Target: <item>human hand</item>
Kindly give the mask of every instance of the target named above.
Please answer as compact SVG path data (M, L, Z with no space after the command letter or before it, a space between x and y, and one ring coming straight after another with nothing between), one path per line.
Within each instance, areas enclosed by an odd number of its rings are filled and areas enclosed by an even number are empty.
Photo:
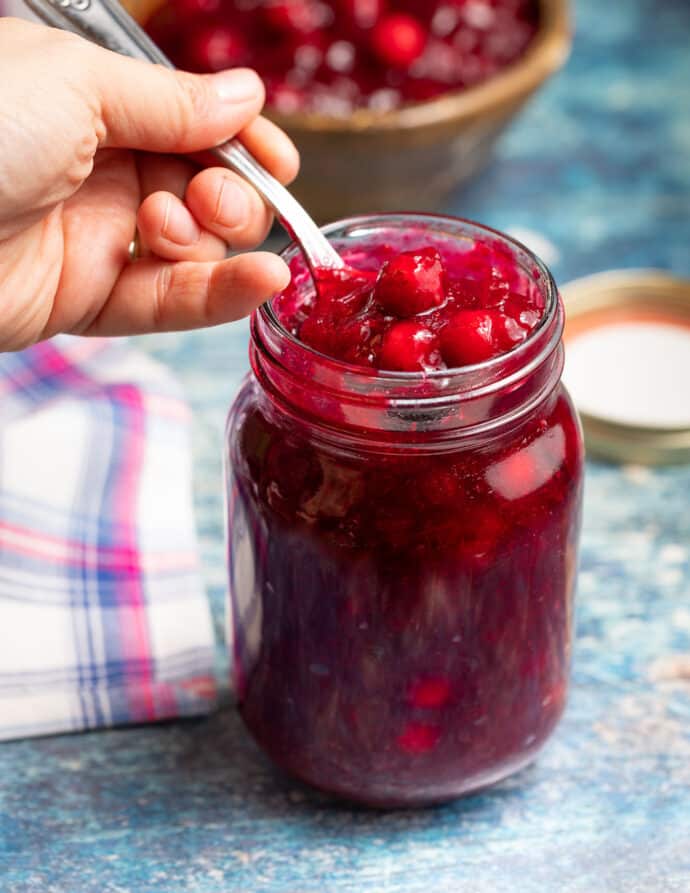
M242 317L286 285L290 274L283 261L271 253L257 252L225 258L227 248L246 249L261 244L271 224L271 215L255 191L238 176L222 168L199 169L189 160L174 155L204 150L237 134L250 151L284 184L293 180L298 168L298 154L285 134L259 115L264 99L263 86L254 71L238 69L207 76L173 72L109 52L71 34L18 20L0 18L0 350L16 350L60 332L90 335L118 335L184 329L217 324ZM143 257L131 263L127 249L137 226Z

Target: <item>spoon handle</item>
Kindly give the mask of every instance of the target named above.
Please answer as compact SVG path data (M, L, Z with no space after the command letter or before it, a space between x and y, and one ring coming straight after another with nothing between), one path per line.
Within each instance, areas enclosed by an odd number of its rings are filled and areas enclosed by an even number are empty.
M174 68L171 62L116 0L23 0L33 13L44 22L59 29L71 31L110 50L142 60ZM345 263L322 233L304 208L247 150L238 140L233 139L209 151L224 166L237 173L249 182L272 209L288 233L298 241L311 268L341 268Z

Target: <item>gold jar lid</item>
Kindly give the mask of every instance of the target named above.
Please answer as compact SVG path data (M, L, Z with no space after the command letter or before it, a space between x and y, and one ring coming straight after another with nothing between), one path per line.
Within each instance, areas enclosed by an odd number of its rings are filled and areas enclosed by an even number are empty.
M609 460L647 464L672 464L690 461L690 281L656 270L623 270L597 274L569 282L561 290L566 309L564 381L579 411L589 453Z

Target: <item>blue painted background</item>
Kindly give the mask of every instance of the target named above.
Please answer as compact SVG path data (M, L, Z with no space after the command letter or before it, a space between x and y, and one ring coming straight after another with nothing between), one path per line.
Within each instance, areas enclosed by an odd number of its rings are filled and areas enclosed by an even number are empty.
M535 766L491 791L440 809L382 814L351 810L296 786L269 767L229 708L206 720L6 744L0 747L0 892L9 893L250 893L254 891L347 893L688 893L690 880L690 468L651 470L589 464L587 486L572 697L563 723ZM690 3L686 0L576 0L577 37L570 65L543 90L502 142L495 163L470 187L457 194L447 210L514 232L543 255L560 281L606 268L657 266L690 276ZM246 366L246 325L240 324L213 331L142 339L141 346L178 369L195 411L196 499L207 581L220 637L224 579L219 451L224 414Z

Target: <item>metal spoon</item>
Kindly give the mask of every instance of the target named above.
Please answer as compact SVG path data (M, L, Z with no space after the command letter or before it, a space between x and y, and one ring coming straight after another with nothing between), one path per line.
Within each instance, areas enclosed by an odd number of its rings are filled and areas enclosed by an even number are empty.
M142 60L174 68L171 62L120 5L116 0L23 0L33 13L44 22L59 29L71 31L110 50ZM220 146L210 149L211 153L220 164L241 175L251 184L275 213L278 219L291 236L298 242L312 271L319 268L345 268L345 262L327 240L305 209L247 150L238 140L233 139Z

